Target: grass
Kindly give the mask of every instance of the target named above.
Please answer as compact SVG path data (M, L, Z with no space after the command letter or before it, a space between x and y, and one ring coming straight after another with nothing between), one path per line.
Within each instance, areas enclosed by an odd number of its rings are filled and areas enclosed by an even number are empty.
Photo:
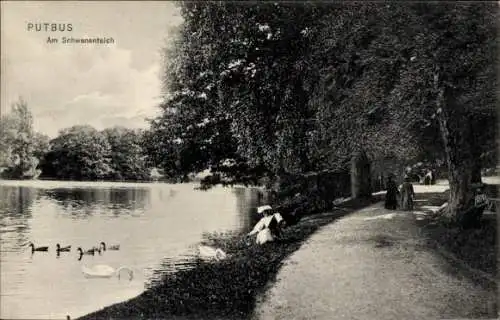
M497 231L497 222L496 215L483 215L480 227L475 229L468 229L464 230L455 225L451 224L437 215L430 215L427 219L420 221L420 226L424 235L431 239L442 248L451 253L470 267L485 272L495 279L497 272L497 251L496 247ZM426 203L422 202L425 205L430 205L439 206L448 200L448 195L446 191L443 193L434 193L417 195L417 199L426 200ZM490 195L490 190L497 190L489 185L486 189L486 193ZM418 206L416 206L415 210L419 210Z
M164 276L160 283L147 290L142 294L128 301L110 306L80 318L81 319L198 319L251 319L257 296L265 291L275 279L284 259L299 248L303 242L319 228L343 216L382 199L376 197L370 201L345 202L341 208L327 213L304 216L299 223L286 229L283 239L278 242L270 243L260 246L254 244L250 245L239 237L225 238L214 234L205 244L219 247L229 254L228 258L219 262L207 262L199 261L195 268L187 270L182 270Z

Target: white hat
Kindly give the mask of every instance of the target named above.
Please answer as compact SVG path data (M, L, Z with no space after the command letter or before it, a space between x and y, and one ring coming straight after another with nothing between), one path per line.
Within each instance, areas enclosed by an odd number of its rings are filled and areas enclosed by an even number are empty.
M257 212L260 214L267 210L272 210L272 207L269 205L263 205L265 206L261 206L257 208Z

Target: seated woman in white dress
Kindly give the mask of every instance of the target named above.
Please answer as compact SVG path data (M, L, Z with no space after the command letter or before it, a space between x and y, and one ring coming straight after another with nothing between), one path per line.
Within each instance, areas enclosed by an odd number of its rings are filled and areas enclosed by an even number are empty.
M258 212L264 215L254 227L252 231L248 233L248 236L253 236L251 235L257 234L256 241L257 244L262 244L274 241L277 236L280 236L279 225L283 219L280 213L272 214L272 208L269 206L258 207Z

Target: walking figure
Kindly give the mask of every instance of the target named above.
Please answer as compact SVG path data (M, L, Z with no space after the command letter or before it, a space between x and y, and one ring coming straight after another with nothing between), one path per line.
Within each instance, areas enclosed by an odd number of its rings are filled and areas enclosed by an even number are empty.
M414 189L409 177L405 177L403 183L401 187L401 206L403 210L413 210L413 203L415 192L414 194Z
M394 180L393 179L393 175L388 176L387 185L387 189L385 201L385 207L386 209L395 210L397 207L397 199L399 192L396 184Z

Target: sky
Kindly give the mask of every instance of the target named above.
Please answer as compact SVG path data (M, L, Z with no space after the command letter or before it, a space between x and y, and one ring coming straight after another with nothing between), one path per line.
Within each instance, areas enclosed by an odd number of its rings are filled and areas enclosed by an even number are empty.
M88 1L69 2L49 1L1 1L1 114L9 112L11 105L21 97L27 102L33 114L35 130L54 138L61 129L77 125L90 125L99 130L117 125L132 128L144 128L148 125L143 119L157 115L161 91L161 50L172 37L172 29L183 21L174 2ZM115 39L113 44L62 44L62 37L102 37ZM28 31L28 23L55 23L66 26L66 31ZM47 37L59 38L59 43L47 43ZM67 30L67 24L72 24L72 31Z

